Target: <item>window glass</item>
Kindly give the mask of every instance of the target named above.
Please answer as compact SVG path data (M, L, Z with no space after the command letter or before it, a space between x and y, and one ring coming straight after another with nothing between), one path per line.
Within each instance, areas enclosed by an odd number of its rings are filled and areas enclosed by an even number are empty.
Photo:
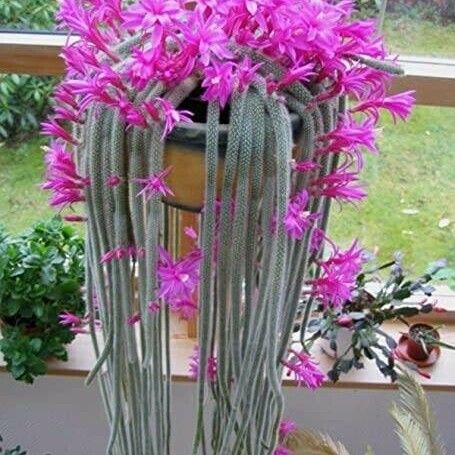
M0 29L5 30L39 30L41 31L54 29L54 13L57 7L57 0L0 0Z
M387 9L384 22L384 31L387 43L390 49L401 55L424 55L434 57L455 57L455 0L392 0L387 2Z
M417 273L424 271L428 263L436 259L445 258L453 265L455 261L455 147L455 108L446 108L417 106L408 122L395 125L389 120L384 121L381 135L379 156L367 156L363 178L369 197L357 207L344 207L341 212L334 204L331 222L331 234L342 244L347 245L353 237L358 237L363 245L370 251L377 249L381 260L387 261L395 251L402 251L405 255L405 265Z

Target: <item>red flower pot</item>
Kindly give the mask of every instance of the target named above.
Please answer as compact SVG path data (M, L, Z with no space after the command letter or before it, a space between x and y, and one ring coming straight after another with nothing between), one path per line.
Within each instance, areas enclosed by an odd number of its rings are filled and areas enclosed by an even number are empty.
M433 338L438 339L440 338L440 336L436 329L432 326L427 324L420 323L414 324L409 327L408 335L406 335L407 339L407 353L409 357L418 361L424 361L428 359L430 355L434 348L434 346L429 345L425 345L425 349L422 345L421 341L417 338L420 331L430 331Z

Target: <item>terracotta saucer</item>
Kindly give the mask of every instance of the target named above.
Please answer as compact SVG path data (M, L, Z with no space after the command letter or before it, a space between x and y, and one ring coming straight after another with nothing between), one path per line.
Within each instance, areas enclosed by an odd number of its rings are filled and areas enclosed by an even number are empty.
M394 351L395 355L400 359L406 361L411 362L419 368L425 368L435 364L441 355L441 351L439 346L435 346L429 355L428 359L421 361L413 358L409 356L407 352L407 348L408 340L406 336L402 335L399 340L397 346Z

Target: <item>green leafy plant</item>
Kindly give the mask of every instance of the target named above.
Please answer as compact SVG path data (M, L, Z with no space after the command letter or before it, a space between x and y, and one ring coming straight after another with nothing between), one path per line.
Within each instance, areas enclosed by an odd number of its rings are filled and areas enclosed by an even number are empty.
M363 272L358 275L352 300L347 301L339 310L319 308L319 317L309 322L309 329L314 333L304 342L308 351L316 340L322 338L329 341L330 349L336 353L336 358L328 375L331 380L336 382L342 373L346 373L353 368L360 369L364 367L364 358L373 359L383 375L395 380L397 376L393 352L397 345L396 341L381 328L384 321L393 320L401 321L405 326L409 325L406 318L441 310L428 300L435 289L428 284L435 279L445 275L440 273L445 267L445 261L439 261L432 263L424 274L416 279L406 279L405 272L403 268L401 254L397 253L393 261L377 266L368 265ZM378 293L372 293L370 284L381 280L379 273L387 269L391 271ZM350 342L340 350L338 344L339 331L347 329L351 332ZM418 303L409 303L405 300L419 292L426 297ZM438 345L446 345L443 341L438 340Z
M3 440L2 436L0 434L0 454L5 455L27 455L27 451L22 449L20 445L18 445L13 448L6 449L4 450L2 446ZM50 454L45 454L48 455Z
M47 113L49 106L50 94L58 78L50 77L40 77L27 75L9 74L0 74L0 138L12 138L18 135L37 130L40 122ZM56 7L56 1L42 0L30 0L24 1L16 0L10 1L0 0L0 26L11 29L46 30L54 28L54 14Z
M51 356L65 361L67 357L65 345L72 341L74 335L69 328L59 323L58 316L66 310L80 316L85 309L81 289L84 277L83 253L83 241L71 226L65 225L58 219L38 223L19 237L12 237L4 233L0 234L0 319L2 323L2 337L0 347L9 370L15 379L31 383L36 376L45 374L46 370L45 360Z

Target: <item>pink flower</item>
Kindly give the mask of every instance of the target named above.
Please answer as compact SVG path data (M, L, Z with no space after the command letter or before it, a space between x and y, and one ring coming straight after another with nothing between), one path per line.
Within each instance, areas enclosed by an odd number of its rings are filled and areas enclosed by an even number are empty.
M116 175L112 175L107 178L106 182L108 186L113 187L118 186L122 181L122 179L118 176Z
M173 0L164 0L160 1L148 0L142 0L130 6L123 14L123 27L127 29L134 29L159 30L159 33L154 35L154 40L159 39L163 30L177 20L178 16L182 14L182 9L178 2Z
M62 144L58 142L52 142L47 151L45 159L47 167L46 174L46 180L42 185L43 189L52 191L53 193L49 201L52 206L64 208L67 205L86 200L82 190L90 184L89 179L81 176L77 173L76 166L71 153L67 152Z
M193 354L189 358L190 362L189 365L190 377L193 379L197 379L199 374L200 362L199 348L196 345L193 350ZM217 370L217 360L215 356L211 355L207 358L206 375L210 382L214 382L216 378Z
M355 283L356 278L362 267L363 261L363 250L359 248L355 240L350 248L344 251L335 251L327 260L319 262L322 272L320 277L305 282L313 287L309 293L317 298L324 307L329 307L340 308L345 302L351 298Z
M63 219L68 222L85 222L87 221L87 217L76 214L67 214L63 216Z
M90 104L97 102L110 106L117 107L121 107L121 103L115 98L117 91L112 91L108 84L101 79L99 75L96 75L87 80L71 79L66 81L66 84L70 90L72 90L74 94L81 96L81 99L79 105L81 111L85 110Z
M316 364L308 354L303 351L298 352L292 349L289 352L294 356L289 360L281 362L288 369L287 375L290 376L292 375L296 381L298 385L303 385L311 390L315 390L321 386L326 376L319 369Z
M322 153L339 152L345 150L351 150L361 146L364 147L373 152L377 153L376 140L376 131L374 127L374 123L371 119L367 119L362 123L360 124L355 121L352 116L348 115L343 117L338 123L336 128L330 132L319 137L318 140L323 143L327 143L327 145L321 149L318 150L318 153Z
M108 251L101 256L100 263L102 264L110 262L114 260L120 260L126 258L130 258L135 259L144 257L145 253L144 248L139 248L135 246L120 246Z
M348 328L352 327L353 323L353 319L349 315L345 314L341 314L341 315L337 317L336 322L338 326Z
M49 121L41 123L41 131L43 135L47 135L52 136L57 139L60 139L64 141L72 144L77 145L78 143L74 137L54 119L49 119Z
M291 167L294 171L299 172L307 172L316 169L320 168L320 165L312 161L306 160L308 161L298 161L292 160L291 163Z
M282 441L288 434L295 432L298 428L296 422L289 420L284 420L280 422L279 429L279 436Z
M255 79L259 69L264 64L260 63L253 66L250 57L245 57L237 66L235 73L236 78L238 86L238 90L241 92L245 91L249 86Z
M198 239L198 235L194 228L191 226L185 226L184 228L184 232L186 236L192 240L196 240L195 241Z
M277 82L270 79L267 84L267 89L269 93L282 89L296 82L308 82L311 76L315 74L313 70L314 70L314 63L310 63L302 66L296 65L287 71L282 78Z
M197 315L198 311L198 307L196 303L189 299L184 299L180 300L171 301L169 304L171 311L178 314L182 320L188 320L192 319Z
M323 241L328 239L327 238L324 231L316 227L313 231L310 240L310 251L315 252L319 250Z
M180 300L190 300L192 294L199 282L199 268L202 257L201 251L196 249L174 262L168 253L164 248L160 248L160 259L158 267L158 274L160 281L159 297L170 302L174 302Z
M169 196L174 196L174 193L164 181L164 179L171 173L172 168L171 166L167 168L154 174L149 177L145 178L136 178L135 181L143 185L143 189L139 192L137 196L145 195L149 199L156 195Z
M77 0L61 0L59 10L55 16L60 23L59 28L68 27L73 31L79 33L84 40L94 46L99 50L105 53L115 61L118 61L118 57L113 52L110 47L113 43L110 35L100 30L98 19L96 13L93 9L87 9Z
M304 190L293 196L288 206L287 212L283 221L286 232L290 237L301 240L304 234L320 216L319 214L311 214L306 208L309 198L308 193Z
M214 62L208 67L204 69L204 78L201 85L206 89L202 98L207 101L219 101L221 108L225 106L233 90L233 64L229 62L219 64Z
M343 167L330 174L320 177L312 182L310 189L311 194L315 196L325 196L345 202L354 202L362 200L366 197L366 193L360 184L358 184L358 178L357 173L346 171Z
M61 55L65 63L69 79L88 75L92 69L98 68L100 64L97 56L96 51L93 47L82 41L78 41L74 43L64 46ZM72 107L78 107L76 105Z
M68 311L65 311L58 316L59 322L59 324L64 325L73 325L78 326L82 324L82 319L78 316Z
M279 445L278 447L274 449L273 455L292 455L292 452L284 446L283 445Z
M128 316L127 320L127 324L130 326L132 326L138 323L141 319L141 317L139 313L135 313L129 316Z
M168 135L173 129L177 123L181 122L188 123L192 122L190 116L194 115L190 111L184 110L179 111L175 109L171 102L165 99L161 98L156 98L160 105L161 110L164 117L164 121L165 125L162 138Z
M199 10L196 10L191 19L191 27L187 26L183 27L184 40L188 47L188 52L194 55L197 55L200 62L204 67L209 65L215 58L219 61L224 61L232 59L233 55L229 48L229 40L223 28L223 24L217 15L212 15L206 19L202 16Z
M350 113L362 112L367 113L376 123L379 118L379 109L383 108L389 111L395 123L399 119L406 120L410 115L415 99L414 95L415 91L409 91L390 96L365 101L350 109Z
M154 313L158 313L156 312L160 311L161 307L160 303L157 301L150 301L148 304L148 311L153 314Z

